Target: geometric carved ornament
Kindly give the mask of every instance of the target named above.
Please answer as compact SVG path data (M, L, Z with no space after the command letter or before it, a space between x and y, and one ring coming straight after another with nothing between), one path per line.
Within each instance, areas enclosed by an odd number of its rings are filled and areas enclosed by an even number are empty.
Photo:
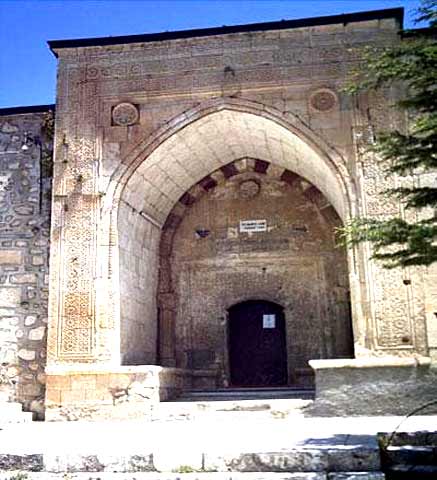
M257 181L253 180L249 179L251 180L246 180L242 182L239 186L240 193L240 197L246 199L255 197L260 191L260 185Z
M309 101L311 108L316 111L325 113L331 111L336 105L338 100L336 94L332 90L325 88L319 89L311 94Z
M136 123L139 118L139 114L138 110L136 106L132 104L127 102L123 102L115 106L112 111L112 120L114 125L121 126L130 126Z

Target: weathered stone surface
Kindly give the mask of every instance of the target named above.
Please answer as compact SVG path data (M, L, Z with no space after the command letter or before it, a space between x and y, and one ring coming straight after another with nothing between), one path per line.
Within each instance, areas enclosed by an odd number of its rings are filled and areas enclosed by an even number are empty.
M0 327L0 360L6 362L15 382L13 397L18 400L28 409L33 405L41 404L44 396L44 392L36 377L43 372L45 365L44 352L46 348L45 342L41 334L42 318L47 318L47 285L44 278L47 273L48 243L50 220L51 176L51 140L43 129L46 113L26 113L9 116L0 116L0 153L0 169L0 237L2 241L0 247L0 313L9 317L13 316L16 323L5 341L5 333ZM31 143L28 150L22 150L21 146L25 139L25 131L31 138L40 140L41 144ZM39 406L38 411L39 418L43 418L43 411Z
M397 359L392 357L379 359L335 360L314 360L309 362L316 372L316 403L307 410L309 414L324 416L377 415L407 415L418 408L434 401L437 396L437 372L434 365L430 363L430 359L413 359L403 358ZM437 406L430 405L421 413L434 415L437 411Z
M327 473L327 480L385 480L385 474L381 472L356 472L350 471L352 472L334 473Z
M43 455L41 454L10 455L0 453L0 471L6 471L13 470L18 471L26 471L35 472L42 471L44 467L43 462Z
M17 250L0 250L0 265L11 264L16 264L20 265L22 263L22 259L23 255L21 251Z
M28 336L29 340L35 341L39 341L43 339L45 334L46 327L42 326L30 330L30 331Z
M173 317L169 326L163 321L161 325L161 353L168 365L198 369L213 368L219 370L212 381L230 382L226 371L229 354L229 326L225 319L231 306L247 299L270 299L283 306L287 336L288 384L310 385L312 380L307 364L310 359L320 357L344 358L353 354L351 322L348 306L349 285L346 279L347 266L345 253L333 243L333 231L340 219L326 220L313 202L309 201L301 185L301 177L291 186L281 179L284 171L267 162L262 165L264 173L256 173L256 164L243 166L240 161L239 165L227 164L227 170L233 170L233 176L219 180L213 191L194 197L176 230L170 226L164 227L163 238L169 251L168 256L161 253L159 290L161 318L168 314ZM265 231L248 233L241 230L240 221L256 218L265 221ZM251 181L259 187L249 201L241 186ZM137 262L128 260L123 251L122 268L132 270ZM317 188L319 205L330 204ZM202 238L195 235L200 225L208 234ZM164 343L163 339L174 339L174 345ZM126 339L126 350L133 343ZM191 293L188 297L186 285L190 285ZM172 237L172 243L167 242L167 235ZM320 312L316 320L314 311ZM172 348L174 357L169 359ZM335 293L331 285L336 285Z
M21 348L18 352L18 356L22 359L28 361L34 360L36 356L36 352L32 350L22 349Z
M8 121L7 121L3 123L0 128L1 132L4 133L8 134L15 133L19 131L19 127L18 126L13 124Z
M101 472L97 474L88 473L69 473L69 480L327 480L325 473L273 473L267 472L254 474L250 473L240 474L234 472L231 474L227 472L208 472L186 473L163 473L155 472L151 473L137 472L134 474ZM61 473L56 473L44 472L42 473L29 473L25 480L65 480L65 474ZM351 477L352 480L383 480L384 477L370 476L368 477L362 476ZM13 480L10 474L2 474L0 471L0 480ZM339 480L348 480L350 477L344 476Z
M27 315L25 318L24 322L25 326L30 326L34 325L37 320L37 317L34 315Z
M15 308L19 305L21 297L21 289L17 287L0 287L0 304L4 307L11 308Z
M19 284L28 283L36 283L37 277L37 275L33 273L23 273L21 274L11 275L11 283Z

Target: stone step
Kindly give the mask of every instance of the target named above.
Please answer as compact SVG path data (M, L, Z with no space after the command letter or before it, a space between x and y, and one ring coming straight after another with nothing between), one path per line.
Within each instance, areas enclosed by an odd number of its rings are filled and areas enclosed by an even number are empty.
M19 423L23 423L32 422L33 418L32 412L23 412L21 403L15 402L2 402L0 405L0 427L2 424Z
M390 442L390 446L402 446L406 445L415 446L433 446L437 447L437 431L415 431L413 432L395 432L394 434L390 433L382 433L378 434L378 437L382 446L386 445Z
M155 408L153 416L156 418L162 418L166 416L178 416L182 415L195 417L201 415L214 415L214 419L220 414L226 414L239 413L241 419L246 414L261 414L274 418L283 418L291 414L301 414L304 409L314 402L309 399L296 398L294 399L273 399L251 400L221 400L193 401L162 402Z
M418 446L405 445L401 446L391 446L384 450L383 457L385 465L389 467L393 465L402 465L406 464L413 465L437 465L437 447L429 446Z
M22 404L18 402L0 402L0 413L3 414L18 414L22 412Z
M413 432L399 432L382 434L378 434L379 442L382 448L381 453L382 468L390 480L425 480L437 478L437 431L415 431Z
M391 468L386 470L386 475L388 479L393 480L435 480L437 477L437 465L429 465L407 464L402 465L396 465Z
M197 472L201 471L214 472L284 472L288 473L307 472L363 472L380 470L379 452L375 444L349 445L327 444L318 446L285 448L278 451L246 451L243 446L239 451L231 452L224 450L199 451L181 446L179 453L170 448L166 449L162 447L154 451L144 452L139 448L135 451L89 451L85 452L63 451L55 451L27 454L17 452L0 454L0 471L44 471L56 473L72 473L88 471L99 472L144 472L148 471L167 472ZM121 444L118 450L124 448Z
M250 400L273 399L314 399L314 389L310 389L283 387L285 388L232 388L208 390L191 390L183 392L175 401L202 401L225 400Z
M303 399L265 399L263 400L226 400L194 401L162 402L156 407L152 413L152 420L170 420L183 419L188 420L208 418L218 420L222 418L230 419L234 417L235 421L244 420L247 418L258 419L281 419L297 415L303 415L305 408L309 407L313 402L313 400Z
M336 472L327 473L321 472L310 472L288 473L263 472L243 473L215 472L165 473L166 474L158 473L142 472L131 475L109 472L102 473L89 472L68 474L68 478L64 473L34 472L26 472L25 480L385 480L384 474L380 472L344 472L340 473ZM4 473L0 472L0 480L16 480L19 472Z

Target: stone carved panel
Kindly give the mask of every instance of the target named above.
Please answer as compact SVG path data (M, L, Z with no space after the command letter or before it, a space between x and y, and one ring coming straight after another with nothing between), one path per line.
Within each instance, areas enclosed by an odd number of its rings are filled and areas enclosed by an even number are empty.
M414 340L414 332L412 323L413 319L411 314L410 289L409 285L404 285L402 275L399 270L390 270L384 269L378 264L374 262L373 269L373 275L377 280L374 290L374 311L377 333L377 346L381 348L387 348L412 347Z
M52 315L58 324L52 326L57 333L51 333L49 345L50 355L55 361L92 359L95 354L95 284L97 217L99 198L96 194L97 176L96 144L97 138L96 122L98 110L98 85L83 82L87 73L85 68L77 68L65 72L66 80L65 84L74 87L73 95L75 102L70 104L73 111L62 112L60 116L57 141L68 145L68 155L62 159L58 159L54 182L54 192L59 202L54 203L59 205L53 209L53 223L52 240L53 244L58 243L58 248L53 249L53 265L51 278L52 298L56 299L56 303L52 305ZM56 352L52 350L56 344ZM70 92L60 92L66 94Z
M78 357L91 355L94 341L94 274L93 262L96 253L95 242L96 208L96 199L91 196L75 195L72 199L72 206L65 212L65 219L61 242L61 253L60 258L63 268L61 280L60 318L59 331L58 355L62 357L74 356Z
M144 66L140 64L136 63L131 64L127 63L123 63L115 64L117 63L110 65L91 65L87 66L86 77L89 80L111 79L115 79L119 78L121 79L134 77L138 77L144 74Z
M369 264L370 277L369 284L373 316L376 332L375 344L378 349L410 349L414 347L415 337L415 330L414 326L415 318L413 302L410 290L403 282L405 272L400 269L386 269L378 262L372 260ZM395 185L393 178L385 176L381 166L373 156L368 154L361 155L364 179L363 191L364 211L365 216L381 219L400 214L400 206L397 200L387 198L381 192Z

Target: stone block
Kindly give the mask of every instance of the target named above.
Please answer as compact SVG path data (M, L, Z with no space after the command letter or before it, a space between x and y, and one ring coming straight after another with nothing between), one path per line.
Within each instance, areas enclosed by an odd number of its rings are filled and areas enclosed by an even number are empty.
M400 358L389 357L385 358L354 359L350 360L310 360L311 367L316 370L316 402L309 410L313 414L323 416L400 415L407 415L419 406L436 399L437 393L437 371L430 363L430 359L425 357L417 358ZM427 410L428 414L437 411L431 408Z
M105 138L105 142L110 143L118 143L125 142L127 139L128 129L127 127L117 126L113 126L105 128L104 134Z
M381 472L357 472L349 471L351 472L331 473L327 473L327 480L385 480L385 474Z
M68 375L48 375L47 378L47 384L50 389L61 390L70 390L71 388L71 377Z
M57 405L61 403L61 391L60 389L48 388L46 394L46 403L48 404L52 403Z
M109 387L110 375L105 373L100 373L96 375L96 388L99 389L106 389Z
M36 356L36 352L33 350L24 349L20 349L17 354L19 358L23 360L30 361L35 360Z
M37 275L34 273L23 273L21 274L16 274L11 276L11 283L19 284L23 284L30 283L35 284L37 280Z
M19 384L19 394L23 396L23 397L27 397L34 398L40 396L43 390L41 385L37 383L27 383L25 384Z
M31 262L33 266L39 266L44 265L46 260L44 256L40 255L34 255L36 256L32 256L32 260Z
M0 305L5 308L16 308L20 305L21 297L21 289L18 287L0 287Z
M205 468L221 471L244 472L323 472L327 470L328 466L326 455L321 450L313 449L306 449L298 450L288 449L287 451L281 452L267 452L239 453L224 456L205 453Z
M39 472L43 470L44 466L43 454L14 455L8 454L0 454L0 472L13 471L18 471Z
M86 394L85 390L80 389L74 390L65 390L65 389L61 391L61 402L63 405L67 405L71 404L72 405L79 404L86 401Z
M35 315L27 315L24 322L25 326L31 326L36 323L37 317Z
M82 390L80 389L87 390L94 390L96 387L96 375L90 375L86 374L88 375L75 375L71 377L71 390Z
M29 334L28 336L29 340L35 341L39 341L43 339L45 334L46 327L42 326L30 330Z
M21 251L17 250L0 250L0 265L18 265L22 264L23 260L23 255Z
M95 389L86 391L86 399L87 401L91 401L105 403L110 404L112 405L114 400L113 396L108 388L97 388Z

